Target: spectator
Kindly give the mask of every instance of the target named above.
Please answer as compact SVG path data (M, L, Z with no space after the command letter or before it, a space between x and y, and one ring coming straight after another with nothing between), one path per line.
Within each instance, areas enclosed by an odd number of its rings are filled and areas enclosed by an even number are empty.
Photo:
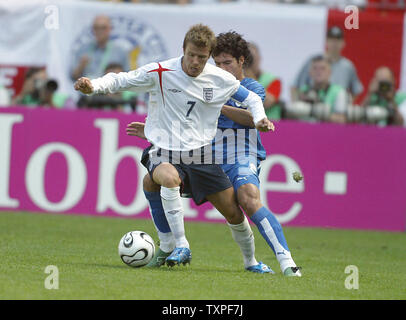
M123 91L114 93L103 94L105 95L81 96L78 102L78 108L93 108L106 110L110 110L123 111L128 113L133 112L136 110L138 100L137 97L137 93L130 91ZM119 73L124 71L122 66L120 64L112 63L107 66L105 70L105 74L112 72L115 73Z
M348 101L348 96L346 90L342 87L336 84L332 84L330 80L331 76L331 66L329 60L323 56L317 56L312 59L310 66L309 75L312 85L303 84L299 89L298 96L298 101L293 102L287 106L287 112L290 117L296 118L300 118L304 120L319 120L338 123L345 123Z
M47 77L45 69L37 67L34 67L27 69L25 73L23 85L21 90L12 100L12 104L29 105L37 105L39 96L38 87L39 83L45 81Z
M368 108L367 113L367 121L381 125L401 125L403 121L398 108L406 98L406 94L399 91L396 92L396 86L394 73L389 67L381 66L375 70L374 76L370 82L368 92L361 106Z
M83 76L93 78L102 76L107 66L112 63L120 63L125 71L129 71L129 65L128 50L119 45L117 42L110 40L111 29L112 29L110 18L101 14L95 18L93 22L93 27L94 40L91 41L82 45L75 54L73 61L80 61L71 68L71 76L73 81Z
M249 47L252 58L244 67L244 72L247 77L252 78L258 81L265 89L266 95L264 103L264 106L266 114L269 119L279 120L282 116L282 103L279 99L281 92L281 81L275 76L269 72L261 71L261 58L260 53L258 47L254 44L250 42Z
M20 93L12 99L12 104L31 106L42 106L54 108L67 108L72 106L72 100L67 95L57 92L58 84L54 79L48 79L47 74L44 68L33 67L26 71L25 77L22 89Z
M355 68L352 62L348 59L342 56L341 53L345 45L343 30L340 27L334 26L330 28L329 27L326 38L326 50L324 55L330 62L332 71L331 76L331 83L339 85L349 92L351 100L355 100L358 95L363 91L363 86L359 79ZM298 89L304 85L311 85L309 74L309 70L312 59L311 57L305 64L300 71L291 90L291 97L292 101L298 100Z

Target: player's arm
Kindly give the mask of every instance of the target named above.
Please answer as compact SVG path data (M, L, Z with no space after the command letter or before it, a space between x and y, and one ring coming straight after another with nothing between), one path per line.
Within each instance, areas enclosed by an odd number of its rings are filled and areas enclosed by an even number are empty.
M235 100L240 102L244 106L246 106L252 115L253 119L256 129L263 132L267 132L271 130L274 131L274 126L271 121L268 120L265 113L262 100L257 94L251 91L240 85L238 89L231 98Z
M255 128L255 123L254 125L252 114L248 111L244 109L240 108L232 107L233 106L224 105L222 108L221 113L228 118L241 125L253 128Z
M129 90L137 92L144 92L153 88L154 84L153 78L146 72L144 68L140 68L129 72L109 73L102 77L91 80L91 79L84 77L79 78L74 85L74 89L88 95L97 94L113 93L124 90Z

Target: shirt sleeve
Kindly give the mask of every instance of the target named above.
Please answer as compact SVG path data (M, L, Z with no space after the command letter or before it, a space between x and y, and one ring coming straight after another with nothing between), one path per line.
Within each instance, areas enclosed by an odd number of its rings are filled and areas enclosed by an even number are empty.
M95 79L91 80L94 90L93 94L108 93L114 93L118 91L122 91L127 90L137 92L144 92L151 91L155 85L154 80L150 73L147 72L148 68L146 66L135 70L127 72L113 73L109 73L100 78Z
M263 106L262 99L255 93L251 91L240 85L237 91L231 98L235 100L242 104L242 106L246 106L251 113L253 117L254 124L257 124L258 122L266 117L265 111Z

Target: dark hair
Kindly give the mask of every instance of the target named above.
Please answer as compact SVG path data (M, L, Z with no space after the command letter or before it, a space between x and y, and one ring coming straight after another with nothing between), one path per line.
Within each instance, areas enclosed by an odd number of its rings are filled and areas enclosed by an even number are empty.
M186 46L189 42L193 44L198 47L205 47L209 48L210 53L211 53L216 45L216 39L215 35L211 29L209 27L202 24L198 24L191 27L186 34L184 38L183 47L184 51L186 48Z
M330 67L331 65L331 64L327 58L325 56L321 55L316 55L318 56L313 57L311 60L312 63L321 62L326 62Z
M245 58L244 65L249 65L253 61L252 56L250 51L248 42L244 39L241 35L234 31L230 31L226 33L220 33L217 37L217 44L212 53L212 56L215 57L221 54L221 53L225 53L229 54L234 57L238 61L241 56Z

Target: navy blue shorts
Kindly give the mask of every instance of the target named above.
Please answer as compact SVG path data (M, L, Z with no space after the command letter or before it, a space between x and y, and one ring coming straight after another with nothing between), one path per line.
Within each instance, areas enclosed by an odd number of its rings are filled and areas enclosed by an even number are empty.
M182 182L181 185L181 194L190 194L196 204L199 205L207 201L206 196L220 192L232 187L232 185L229 179L222 169L220 165L212 163L204 163L203 158L204 158L203 147L201 150L201 161L192 161L192 163L186 163L171 151L164 150L159 148L155 148L152 144L144 150L142 155L141 162L148 171L152 180L153 180L153 172L162 162L170 162L176 169Z

